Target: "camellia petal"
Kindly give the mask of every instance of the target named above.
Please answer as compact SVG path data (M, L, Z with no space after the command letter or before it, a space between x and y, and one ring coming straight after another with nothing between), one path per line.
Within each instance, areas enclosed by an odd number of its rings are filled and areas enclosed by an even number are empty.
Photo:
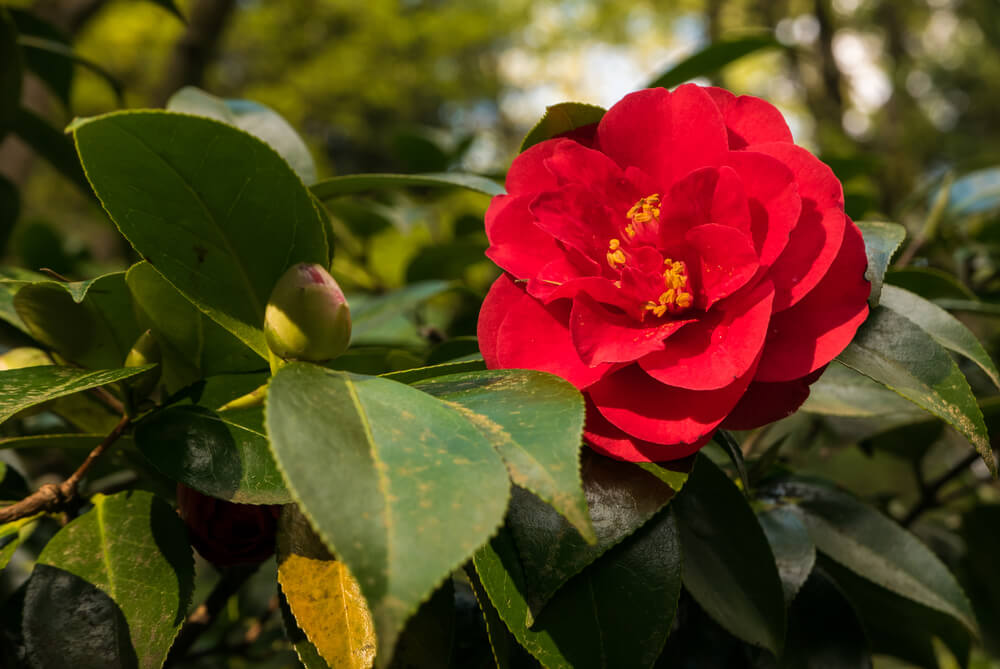
M686 327L669 339L669 344L663 351L651 353L640 359L639 364L650 376L664 384L694 390L711 390L726 387L745 374L761 352L768 329L774 292L771 282L763 282L752 290L731 298L725 310L713 313Z
M790 234L798 222L802 206L795 177L792 171L777 159L764 154L747 151L730 152L726 162L739 176L748 199L752 222L752 235L762 268L770 267L787 245Z
M558 145L558 141L545 141L531 147L516 157L512 163L505 180L506 191L511 194L530 194L559 188L558 180L547 168L544 161L553 153Z
M693 227L710 223L726 225L735 228L748 236L752 236L752 222L749 206L741 178L731 167L710 167L695 170L673 185L663 203L660 216L660 242L663 247L668 248L682 242L688 230Z
M691 258L688 267L697 286L696 304L703 309L707 309L720 300L732 294L744 286L756 273L759 266L756 253L749 238L734 228L716 224L708 224L691 228L684 238L697 256Z
M783 382L768 383L764 382L752 382L743 396L720 426L726 429L737 430L752 429L785 418L795 412L805 401L809 394L809 386L821 376L826 367L825 366L802 378Z
M788 245L767 274L776 286L775 311L781 311L795 304L813 289L826 274L840 251L847 219L842 209L831 208L823 211L814 210L812 201L805 201L798 225L791 233Z
M631 362L651 352L663 350L665 340L686 325L692 323L694 319L662 321L654 318L648 319L645 324L638 322L624 314L610 312L584 293L574 301L570 317L570 330L573 342L582 360L589 365L604 363Z
M756 144L771 142L793 142L792 134L779 110L769 103L759 98L751 96L737 96L727 90L716 87L706 87L705 90L715 103L722 114L728 133L729 147L734 150L751 148Z
M717 390L695 391L665 385L650 376L636 364L630 365L607 376L588 389L588 393L600 413L615 426L639 439L656 443L694 444L713 431L737 403L749 384L756 368L756 359L751 370L728 386Z
M766 382L787 381L802 377L827 364L848 345L868 313L867 299L870 292L870 284L864 277L867 261L863 239L857 227L852 224L845 229L844 240L838 256L821 282L795 306L774 315L758 371L756 380Z
M597 134L598 148L617 162L623 169L632 166L640 168L663 190L693 170L700 167L721 165L728 151L728 138L721 114L715 104L700 86L682 85L672 92L660 88L644 90L629 94L609 109L600 121Z
M487 211L485 220L487 236L491 244L485 255L503 269L520 278L527 278L535 275L561 253L552 236L539 229L534 223L534 218L528 209L532 196L499 195L495 197Z
M710 434L691 444L659 444L638 439L618 428L601 415L592 402L588 398L584 437L585 441L596 451L613 458L633 462L660 462L680 459L699 451L713 436Z

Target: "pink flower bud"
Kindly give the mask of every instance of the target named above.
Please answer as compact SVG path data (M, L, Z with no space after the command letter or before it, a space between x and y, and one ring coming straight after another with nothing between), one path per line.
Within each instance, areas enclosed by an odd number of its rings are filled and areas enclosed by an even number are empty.
M265 314L265 332L268 345L272 352L280 358L313 361L325 361L341 355L350 344L351 326L350 312L345 296L332 276L321 265L302 263L289 268L274 287Z

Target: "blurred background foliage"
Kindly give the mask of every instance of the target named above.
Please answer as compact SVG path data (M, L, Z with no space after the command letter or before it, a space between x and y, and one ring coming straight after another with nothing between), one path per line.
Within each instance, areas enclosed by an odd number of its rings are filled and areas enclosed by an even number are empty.
M280 112L307 142L321 178L358 172L437 172L455 169L501 178L524 136L550 104L572 100L607 106L709 45L750 35L773 36L774 42L697 81L767 98L785 113L796 139L826 160L843 181L852 218L903 222L910 234L886 279L947 307L975 330L995 360L1000 349L1000 141L1000 14L995 0L679 0L669 3L638 0L294 0L178 0L180 19L168 10L172 3L125 0L26 0L4 4L50 22L83 58L99 64L123 91L121 101L105 76L78 65L61 93L28 78L22 103L61 129L73 118L124 108L163 106L178 89L193 84L221 97L253 99ZM959 436L884 389L835 364L815 387L802 413L742 438L747 457L831 478L909 526L960 574L980 618L985 638L973 655L973 667L992 667L985 650L1000 654L1000 591L995 558L1000 527L1000 492ZM342 365L364 373L438 362L476 352L475 321L479 303L498 271L483 256L485 195L434 189L411 189L327 200L337 244L333 272L351 294L356 317L366 319ZM80 279L124 268L136 260L89 193L70 185L63 174L10 135L0 150L0 241L5 264ZM993 435L1000 435L1000 405L979 369L964 365ZM934 644L940 667L957 666L943 644ZM876 667L910 666L881 655ZM45 471L51 462L35 462L28 470Z

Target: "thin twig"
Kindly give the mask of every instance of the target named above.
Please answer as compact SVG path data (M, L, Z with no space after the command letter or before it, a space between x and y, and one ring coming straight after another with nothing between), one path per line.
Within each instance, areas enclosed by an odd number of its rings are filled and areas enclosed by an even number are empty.
M941 489L947 484L965 472L979 457L979 453L973 452L967 455L938 478L922 487L920 498L914 506L903 518L899 523L905 527L909 527L924 513L934 507L938 501L937 496Z
M98 446L94 448L77 470L60 484L46 484L24 499L14 504L0 509L0 524L6 523L40 513L58 511L76 500L78 485L97 459L112 446L130 425L131 419L124 415L115 427Z
M125 408L123 403L105 388L101 387L96 387L89 390L95 397L116 414L121 415L125 414Z

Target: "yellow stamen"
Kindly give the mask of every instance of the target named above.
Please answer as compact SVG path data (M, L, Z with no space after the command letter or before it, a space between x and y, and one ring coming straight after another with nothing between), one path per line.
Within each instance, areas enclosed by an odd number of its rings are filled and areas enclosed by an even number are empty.
M665 268L663 275L665 291L660 294L656 302L650 301L644 305L644 310L652 312L656 317L661 317L668 312L674 313L687 308L693 304L693 295L690 291L690 284L686 264L682 261L677 261L667 258L664 262Z
M652 194L639 200L636 204L631 207L625 216L631 221L626 226L625 231L630 238L634 237L637 233L645 228L647 224L654 220L658 225L660 212L660 198L659 194Z
M621 248L621 241L616 238L609 241L609 249L606 255L607 262L612 269L619 269L626 264L627 259L624 252Z

